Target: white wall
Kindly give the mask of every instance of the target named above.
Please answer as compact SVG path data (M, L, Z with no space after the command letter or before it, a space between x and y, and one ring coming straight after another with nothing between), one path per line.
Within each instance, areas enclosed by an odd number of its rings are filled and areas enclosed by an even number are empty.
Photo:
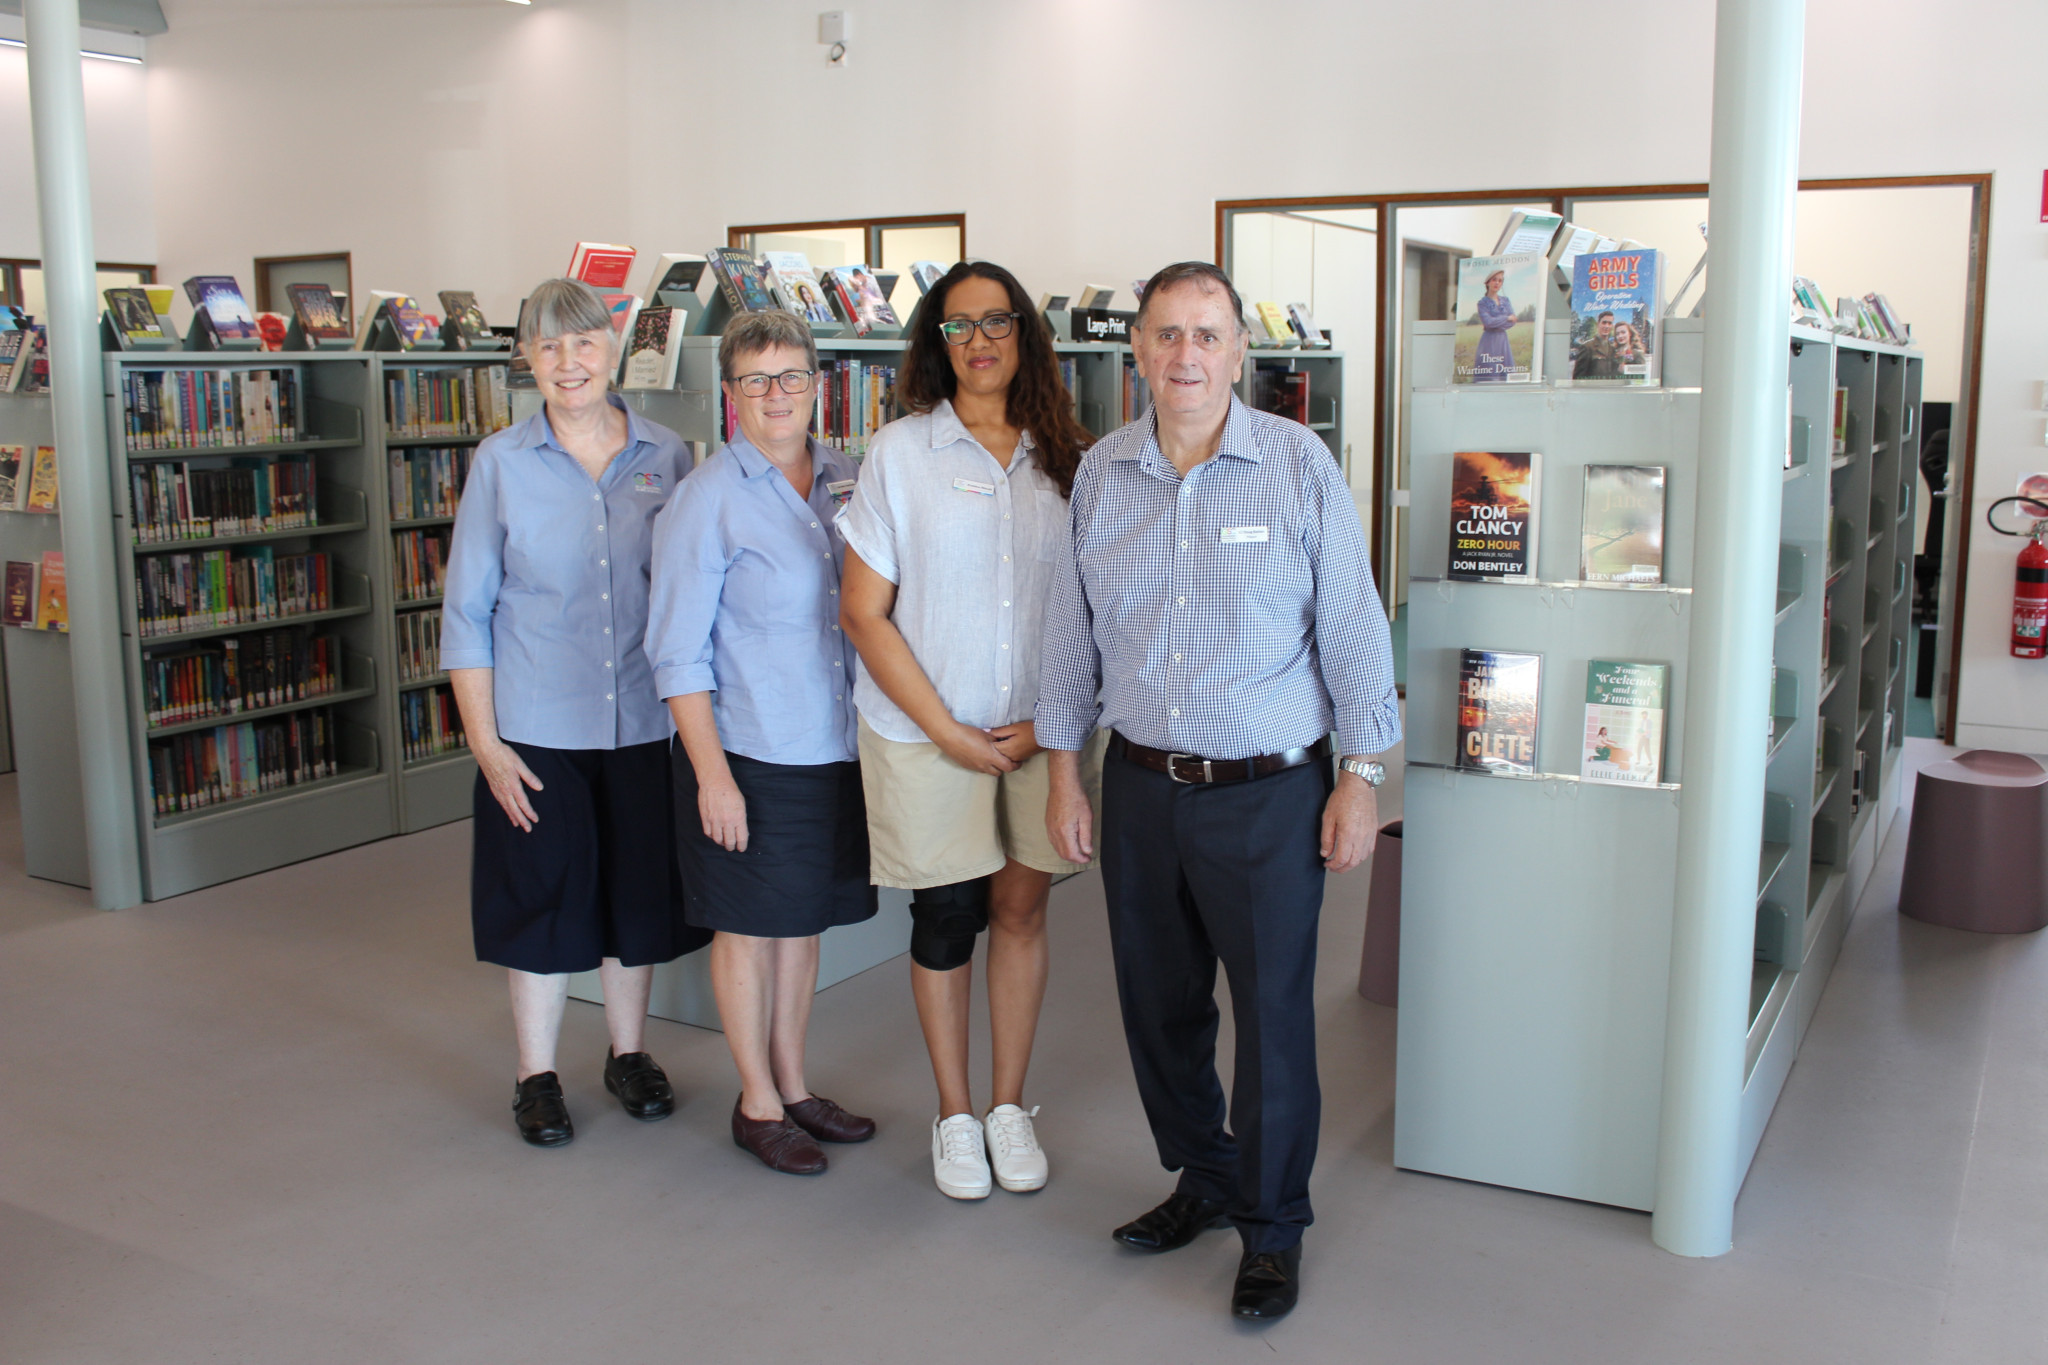
M630 241L651 252L721 244L725 224L959 210L968 214L968 252L1007 263L1035 290L1142 277L1169 259L1212 257L1216 199L1703 180L1708 168L1713 8L1704 0L1640 7L1628 15L1628 50L1651 55L1655 89L1600 138L1569 136L1583 95L1563 74L1584 58L1583 8L1557 0L1484 8L1488 51L1513 55L1515 136L1476 133L1452 35L1431 7L1339 0L1253 5L1230 0L871 1L856 8L850 68L827 70L810 0L541 0L530 8L489 0L164 0L172 31L151 43L149 80L159 256L168 278L221 269L247 276L253 255L351 249L359 288L476 288L487 311L503 318L532 281L559 270L578 236ZM1980 504L2041 463L2043 416L2035 409L2048 346L2029 314L2048 293L2048 231L2035 221L2048 93L2035 68L2048 40L2048 6L1999 0L1810 0L1801 174L1812 177L1995 171L1978 482ZM1973 546L1961 736L2048 752L2048 668L2004 657L2011 542ZM1284 72L1285 98L1253 97L1261 73Z
M154 204L157 193L151 166L145 68L97 59L83 59L81 65L85 97L96 254L101 261L150 264L157 256ZM0 146L0 257L37 259L42 256L29 111L26 53L20 48L0 47Z

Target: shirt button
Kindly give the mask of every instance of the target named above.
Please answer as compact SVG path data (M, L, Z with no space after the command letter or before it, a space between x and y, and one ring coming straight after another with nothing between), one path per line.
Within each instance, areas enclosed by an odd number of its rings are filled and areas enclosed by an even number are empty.
M600 559L600 566L608 566L608 559Z
M601 495L594 493L593 498L594 501L601 501Z
M835 659L833 666L836 668L842 667L842 662Z
M1003 685L1001 689L1003 691L1007 691L1011 688L1007 685Z
M1181 653L1174 653L1172 657L1174 661L1181 661L1182 657Z
M819 523L813 522L810 524L812 529L817 529Z
M1177 598L1177 604L1184 605L1186 601L1185 595Z
M1002 606L1006 608L1010 607L1011 603L1007 600L1002 602Z
M1180 548L1185 549L1189 548L1189 542L1184 540L1180 543Z
M612 633L612 628L606 627L603 632L608 635ZM1175 657L1178 658L1177 654Z
M831 595L837 595L837 590L838 589L834 588L830 590Z
M1003 520L1007 521L1011 519L1010 514L1004 514Z
M835 700L843 700L843 694L835 694Z
M1181 711L1177 708L1172 708L1169 714L1173 717L1179 717Z
M604 666L608 668L613 667L613 661L607 659Z
M607 700L614 700L614 694L607 694Z
M1010 562L1010 556L1004 555L1002 558L1002 562Z
M1010 648L1010 645L1006 642L1001 645L1002 649L1006 650Z
M598 531L603 532L605 528L603 524L598 524L596 528Z
M601 593L601 600L608 600L609 594L607 593Z

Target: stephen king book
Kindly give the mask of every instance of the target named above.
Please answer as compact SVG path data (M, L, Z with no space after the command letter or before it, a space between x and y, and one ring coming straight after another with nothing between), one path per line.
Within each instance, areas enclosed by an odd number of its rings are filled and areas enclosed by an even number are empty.
M1667 665L1597 660L1588 663L1581 775L1584 781L1628 785L1657 785L1661 780L1669 669Z
M1455 579L1530 579L1535 576L1540 475L1540 453L1463 451L1454 454L1451 484L1451 531L1448 576Z
M1467 648L1460 651L1457 767L1493 773L1531 775L1536 771L1542 655Z
M1587 465L1584 472L1580 579L1590 582L1662 583L1665 467Z

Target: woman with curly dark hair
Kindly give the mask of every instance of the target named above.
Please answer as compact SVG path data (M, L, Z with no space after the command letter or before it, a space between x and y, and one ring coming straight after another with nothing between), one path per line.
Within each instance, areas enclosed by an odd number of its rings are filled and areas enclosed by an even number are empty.
M1047 976L1046 909L1052 874L1080 869L1060 858L1043 826L1050 779L1033 725L1044 609L1068 539L1067 497L1090 435L1075 418L1047 327L1012 274L988 262L961 262L932 286L916 316L896 391L910 414L877 432L841 524L848 544L840 621L860 654L855 693L874 883L912 891L912 985L940 1096L932 1137L935 1183L954 1199L983 1199L995 1183L1019 1192L1042 1188L1049 1171L1022 1094ZM977 1118L968 1081L968 1024L973 944L984 927L991 937L986 966L992 1034L992 1108ZM1084 756L1084 773L1099 773L1100 743Z

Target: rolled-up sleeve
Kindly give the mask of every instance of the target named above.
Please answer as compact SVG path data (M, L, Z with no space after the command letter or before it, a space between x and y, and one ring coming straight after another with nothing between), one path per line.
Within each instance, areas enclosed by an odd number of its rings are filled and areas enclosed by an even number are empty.
M1319 505L1309 548L1314 586L1314 630L1320 673L1332 703L1341 752L1348 755L1383 753L1400 740L1401 732L1389 626L1372 574L1366 541L1354 501L1337 465L1315 450L1308 462Z
M497 459L488 456L478 460L467 480L457 509L444 585L440 655L443 670L494 667L493 621L503 580L506 530L502 515Z
M857 485L838 524L848 546L866 566L892 583L901 583L901 572L896 551L895 517L888 498L889 445L879 439L863 462Z
M1034 724L1036 741L1045 749L1080 750L1095 729L1100 710L1101 659L1093 628L1092 614L1078 567L1084 520L1094 503L1095 484L1093 463L1085 460L1076 477L1069 506L1070 528L1067 546L1055 571L1051 595L1046 612L1039 687Z
M717 475L701 471L684 482L656 518L653 532L649 613L645 650L654 671L657 695L663 699L717 690L713 662L713 633L730 558L718 523L717 498L707 479Z

